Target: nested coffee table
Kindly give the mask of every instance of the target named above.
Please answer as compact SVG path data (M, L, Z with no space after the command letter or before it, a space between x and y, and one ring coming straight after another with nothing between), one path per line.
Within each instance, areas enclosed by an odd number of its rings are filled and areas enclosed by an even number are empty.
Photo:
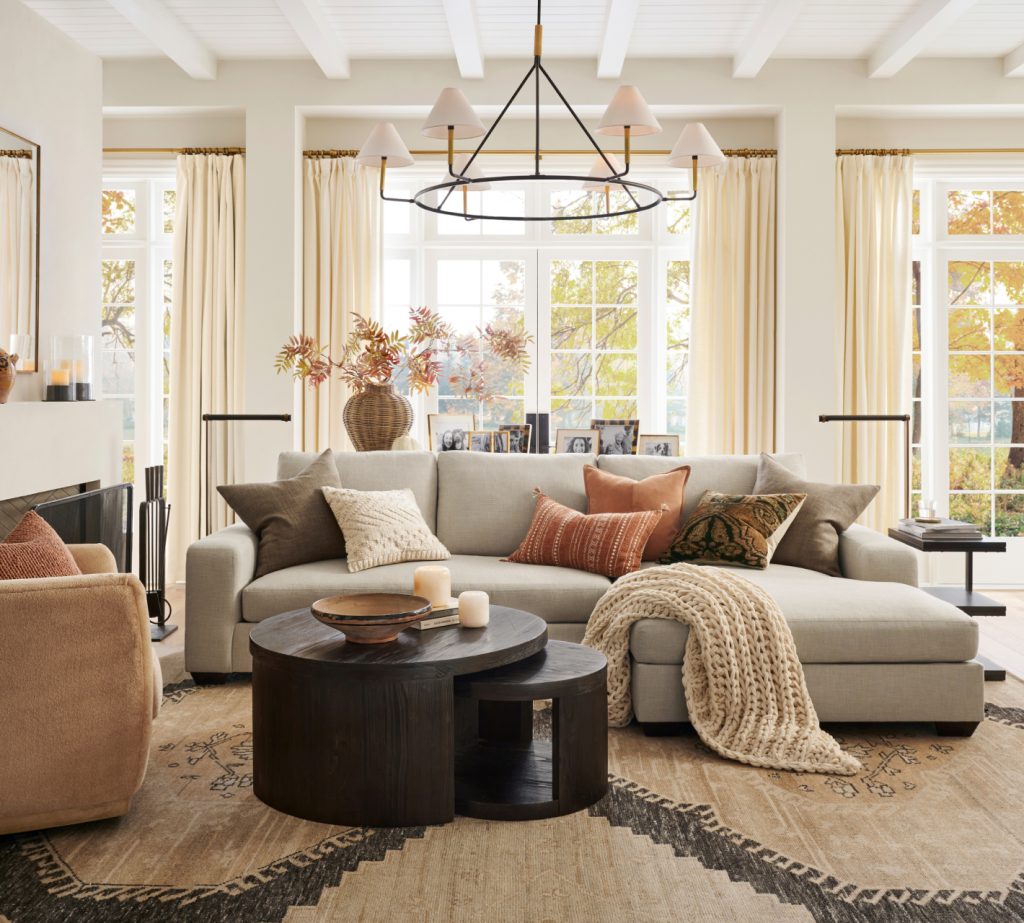
M489 625L483 629L446 628L402 632L394 643L375 645L347 643L342 633L315 620L308 608L275 616L251 629L253 704L254 792L266 804L288 814L325 823L361 826L413 826L451 821L455 811L454 681L457 676L490 670L529 658L546 647L548 630L542 618L513 609L492 605Z

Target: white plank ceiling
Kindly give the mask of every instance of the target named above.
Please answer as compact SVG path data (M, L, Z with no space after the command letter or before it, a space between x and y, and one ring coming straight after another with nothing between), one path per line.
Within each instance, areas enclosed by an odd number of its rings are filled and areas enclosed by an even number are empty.
M754 76L764 58L872 58L889 37L903 29L916 56L1007 58L1024 46L1024 0L544 0L544 52L550 57L598 58L610 47L613 72L625 46L625 59L651 57L733 57L738 75ZM346 74L348 59L456 57L456 46L466 76L479 76L480 59L530 56L535 6L531 0L378 0L22 0L25 4L91 51L104 58L142 58L168 55L166 40L147 23L165 22L164 10L218 60L324 57L324 49L310 47L292 26L298 9L301 21L325 24L334 32L327 46L339 60L333 76ZM605 43L612 3L618 7L612 21L632 23L630 35ZM914 41L915 23L931 19ZM455 24L447 18L453 9L460 18ZM778 15L778 29L765 28ZM197 67L195 77L207 76Z

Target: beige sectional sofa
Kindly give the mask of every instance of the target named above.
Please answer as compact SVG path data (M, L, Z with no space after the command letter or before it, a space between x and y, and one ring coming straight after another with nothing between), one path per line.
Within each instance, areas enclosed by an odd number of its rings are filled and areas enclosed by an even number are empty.
M968 733L983 716L983 669L976 661L978 626L959 610L917 589L917 559L912 549L856 525L840 535L841 578L773 563L765 571L743 570L743 575L765 587L779 604L792 629L813 700L823 721L934 721L950 732ZM450 551L453 593L476 587L488 591L495 603L531 611L548 621L549 637L579 642L594 605L611 583L605 577L568 569L502 562L526 534L534 507L534 486L571 508L586 510L582 466L592 464L616 474L638 478L685 464L692 466L683 515L690 513L705 489L751 493L757 470L757 456L713 456L678 459L588 455L516 456L474 453L380 452L336 455L342 486L366 490L411 488L427 523ZM201 681L220 681L227 673L251 671L248 637L252 625L275 614L305 606L328 594L385 590L410 592L416 563L391 565L350 574L343 559L294 566L253 580L257 539L245 526L235 524L190 546L187 562L186 668ZM634 706L638 720L653 725L686 721L687 712L680 678L687 628L677 623L646 619L634 625L631 638ZM279 460L279 477L293 477L316 457L310 453L283 453ZM802 475L800 455L778 455L777 461Z

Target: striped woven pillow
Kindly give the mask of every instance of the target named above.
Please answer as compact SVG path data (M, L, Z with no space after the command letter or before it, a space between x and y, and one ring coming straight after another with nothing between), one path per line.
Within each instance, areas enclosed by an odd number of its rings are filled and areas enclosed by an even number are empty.
M558 503L535 489L537 501L531 525L526 536L514 553L505 560L512 562L559 566L601 574L613 579L639 569L644 549L650 536L662 518L663 510L585 515Z

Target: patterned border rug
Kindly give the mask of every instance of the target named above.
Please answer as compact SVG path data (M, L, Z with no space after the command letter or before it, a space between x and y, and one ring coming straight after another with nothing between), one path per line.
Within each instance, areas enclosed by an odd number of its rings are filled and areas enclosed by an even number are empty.
M248 681L202 689L186 684L166 690L145 784L126 818L0 839L0 923L121 921L287 923L322 921L803 921L823 923L1024 920L1024 681L988 684L988 716L972 739L937 738L929 725L835 726L828 728L865 766L856 777L790 774L723 761L692 736L648 739L636 727L610 731L611 792L589 811L548 821L497 823L461 818L445 826L393 829L331 827L291 818L264 806L252 793L251 699ZM537 735L545 735L548 712L540 711Z

